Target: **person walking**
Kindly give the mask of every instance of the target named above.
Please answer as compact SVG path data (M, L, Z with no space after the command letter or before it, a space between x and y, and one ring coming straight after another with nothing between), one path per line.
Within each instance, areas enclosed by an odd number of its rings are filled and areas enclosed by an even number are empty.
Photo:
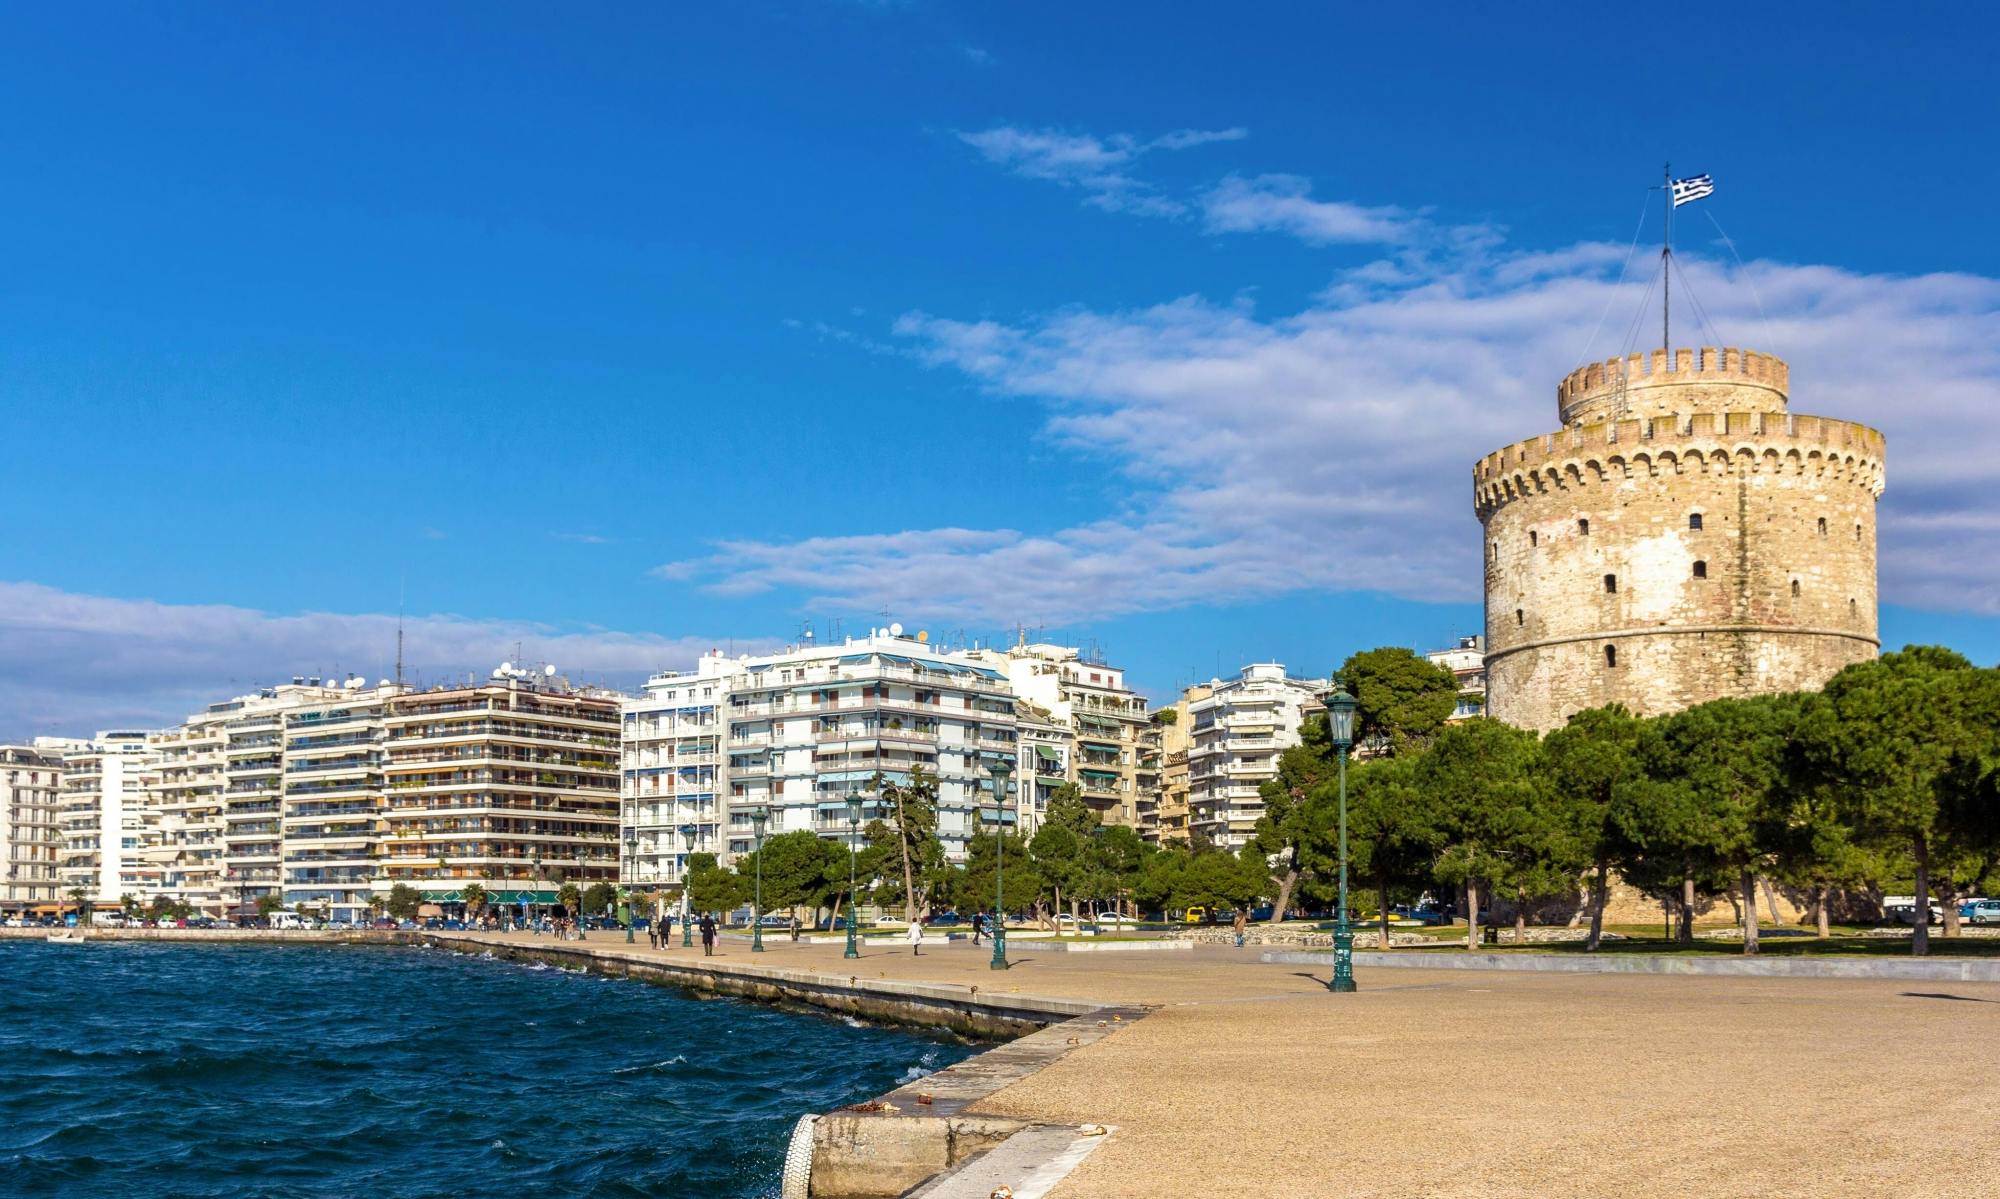
M700 918L698 926L704 952L704 956L713 956L717 930L713 915L709 913L703 913Z
M1246 941L1248 920L1245 912L1240 907L1235 914L1232 923L1235 947L1240 948L1244 947Z
M790 917L789 922L790 940L795 943L800 939L801 925L795 910Z
M921 921L913 920L908 925L907 940L913 950L913 956L920 956L920 950L924 937L924 929Z
M985 930L985 917L983 912L975 911L971 917L972 937L972 943L975 947L980 944Z

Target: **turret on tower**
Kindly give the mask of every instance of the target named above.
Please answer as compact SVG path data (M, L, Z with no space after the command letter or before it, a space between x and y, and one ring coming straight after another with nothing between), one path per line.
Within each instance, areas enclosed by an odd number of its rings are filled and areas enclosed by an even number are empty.
M1674 710L1713 698L1817 687L1841 667L1877 654L1875 505L1883 487L1883 437L1867 425L1789 412L1789 369L1777 357L1729 347L1654 352L1587 365L1569 374L1556 389L1562 429L1495 451L1475 464L1475 507L1484 528L1487 659L1490 715L1527 728L1557 728L1575 711L1616 701L1643 715Z

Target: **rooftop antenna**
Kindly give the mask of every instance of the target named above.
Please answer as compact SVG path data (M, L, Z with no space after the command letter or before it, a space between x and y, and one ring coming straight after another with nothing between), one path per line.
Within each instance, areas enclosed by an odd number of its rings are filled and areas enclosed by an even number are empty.
M396 648L395 671L395 682L398 689L402 688L404 681L404 623L406 596L406 576L399 583L399 603Z

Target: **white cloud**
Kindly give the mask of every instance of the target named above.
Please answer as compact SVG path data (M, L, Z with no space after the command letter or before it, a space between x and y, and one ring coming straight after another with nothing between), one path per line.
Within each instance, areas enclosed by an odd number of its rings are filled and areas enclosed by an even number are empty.
M1353 243L1390 244L1411 240L1419 225L1410 213L1394 207L1366 207L1346 202L1312 200L1310 180L1294 175L1268 174L1250 178L1231 175L1199 198L1207 229L1213 232L1276 232L1292 235L1309 244Z
M1110 464L1130 486L1118 508L1089 523L1047 530L914 530L791 542L732 542L671 572L722 591L798 590L816 604L893 609L906 618L1068 623L1141 610L1273 596L1301 589L1379 589L1422 601L1479 599L1478 528L1470 506L1470 466L1484 452L1555 427L1554 383L1583 357L1592 326L1611 313L1592 356L1609 357L1641 302L1641 282L1612 283L1625 248L1590 244L1549 253L1509 254L1480 245L1442 269L1423 256L1361 268L1296 313L1272 316L1191 296L1131 311L1071 310L1006 322L909 313L894 328L922 360L1005 395L1045 401L1048 431L1097 465ZM1689 256L1686 280L1731 344L1777 352L1792 363L1793 410L1873 423L1889 436L1889 487L1881 518L1883 597L1889 602L2000 614L2000 344L2000 280L1965 275L1875 276L1828 266L1753 263L1744 271Z
M112 726L172 724L204 705L299 675L359 673L373 679L392 672L398 619L394 614L274 613L224 605L176 604L76 594L37 584L0 582L0 737L50 733L81 735ZM683 667L720 642L589 628L564 629L533 622L432 615L405 619L405 658L411 678L428 683L489 671L521 645L524 655L556 664L568 677L630 688L657 669ZM766 647L737 643L741 651Z
M1107 210L1154 216L1179 216L1187 210L1181 201L1162 195L1150 184L1130 174L1130 169L1141 156L1156 150L1179 151L1217 142L1238 140L1248 135L1244 129L1209 130L1181 129L1144 142L1124 133L1105 137L1057 130L999 126L981 132L958 132L959 139L979 152L988 161L1022 177L1052 181L1084 191L1086 203Z

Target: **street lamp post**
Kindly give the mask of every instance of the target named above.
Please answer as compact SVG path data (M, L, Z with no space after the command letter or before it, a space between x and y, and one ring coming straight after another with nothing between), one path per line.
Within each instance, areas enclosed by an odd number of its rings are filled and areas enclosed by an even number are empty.
M575 921L577 940L586 940L586 916L583 896L586 891L586 860L584 851L579 847L576 855L577 867L578 908L575 914Z
M1349 920L1346 781L1347 758L1353 742L1353 727L1358 701L1337 683L1325 697L1330 737L1339 754L1338 779L1338 859L1339 863L1338 906L1335 934L1334 972L1328 988L1335 993L1350 993L1357 990L1352 970L1352 932Z
M761 933L762 924L761 889L761 853L769 813L765 807L759 805L750 812L755 844L755 877L753 907L753 940L751 950L759 953L764 951Z
M683 860L682 877L682 902L683 948L692 948L692 931L693 903L691 891L691 876L687 860L692 854L699 830L694 823L680 825L679 831L683 837L686 853Z
M854 959L859 957L857 941L858 936L856 871L857 839L863 800L858 793L850 793L846 801L846 807L850 828L849 844L850 852L850 887L846 915L846 945L843 958Z
M534 906L540 907L539 892L543 879L542 858L538 849L532 856L533 880L533 885L531 889L534 893L535 902Z
M1002 758L990 764L996 803L996 837L995 856L996 878L996 899L994 912L993 951L989 967L993 970L1006 970L1011 966L1006 957L1004 890L1005 809L1011 764Z
M634 931L634 922L630 899L630 887L636 876L638 836L636 826L628 826L625 832L624 840L628 851L627 856L631 864L627 872L626 883L620 890L621 913L625 926L628 944L635 944Z

